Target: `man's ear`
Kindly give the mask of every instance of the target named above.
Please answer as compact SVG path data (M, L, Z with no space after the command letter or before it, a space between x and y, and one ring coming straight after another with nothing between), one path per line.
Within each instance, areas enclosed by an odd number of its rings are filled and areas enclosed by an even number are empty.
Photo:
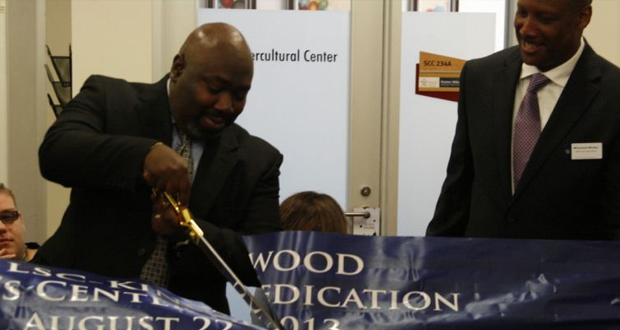
M170 73L170 79L175 82L177 78L181 76L186 65L185 59L183 54L178 54L174 57L173 61L172 66Z
M590 22L592 14L592 6L586 6L580 10L579 15L579 27L582 31L587 27Z

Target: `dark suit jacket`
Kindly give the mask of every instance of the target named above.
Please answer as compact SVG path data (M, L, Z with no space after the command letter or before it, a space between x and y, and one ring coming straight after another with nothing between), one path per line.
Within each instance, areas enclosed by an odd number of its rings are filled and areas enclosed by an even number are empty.
M519 78L522 63L516 46L481 59L469 61L462 72L457 125L445 182L432 220L427 229L427 235L440 236L607 240L620 238L620 70L596 54L587 44L585 49L565 87L550 118L541 134L513 197L511 190L511 154L512 120L515 89ZM603 144L603 160L571 160L571 143L599 143Z
M156 236L150 227L151 210L150 189L142 177L143 161L151 145L159 140L170 146L172 138L172 126L166 86L167 76L155 84L129 83L125 81L101 76L92 76L85 83L79 94L67 106L47 133L39 151L41 172L45 178L72 188L70 204L57 231L39 250L35 262L54 266L78 269L108 276L128 278L137 278L143 265L153 250ZM279 169L283 156L268 143L251 135L238 125L234 124L225 130L220 138L207 144L194 177L189 206L199 225L204 231L207 238L247 286L259 284L248 257L248 253L239 234L263 233L281 229L279 214ZM171 291L191 299L201 300L217 310L228 312L228 306L225 296L225 280L199 250L193 246L181 247L172 265Z

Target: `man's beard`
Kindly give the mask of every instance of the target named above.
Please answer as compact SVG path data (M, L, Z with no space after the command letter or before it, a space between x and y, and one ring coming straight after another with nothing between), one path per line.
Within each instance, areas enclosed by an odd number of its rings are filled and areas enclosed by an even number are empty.
M202 129L194 122L188 122L187 128L190 138L194 140L201 140L208 141L216 139L220 137L225 129L231 125L226 125L223 129L219 131L215 131Z

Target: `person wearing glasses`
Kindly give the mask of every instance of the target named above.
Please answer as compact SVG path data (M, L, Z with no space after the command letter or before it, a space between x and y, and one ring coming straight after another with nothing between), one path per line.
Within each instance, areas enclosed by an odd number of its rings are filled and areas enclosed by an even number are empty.
M26 230L23 218L23 214L17 210L16 202L13 192L8 188L4 184L0 183L0 259L10 259L28 262L34 257L38 249L38 243L24 243L24 237Z

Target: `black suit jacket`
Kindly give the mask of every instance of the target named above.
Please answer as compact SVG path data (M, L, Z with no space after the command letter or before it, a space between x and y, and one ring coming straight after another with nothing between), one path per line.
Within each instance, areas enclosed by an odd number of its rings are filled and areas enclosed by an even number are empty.
M445 182L432 220L427 229L427 235L444 236L606 240L620 238L620 70L596 54L587 44L569 79L548 122L544 128L513 196L511 189L511 155L512 121L515 90L519 78L522 62L517 48L513 47L484 58L467 62L462 73L457 125ZM571 160L571 145L575 143L599 143L603 144L603 160Z
M125 81L101 76L92 76L85 83L79 94L67 106L47 133L39 151L41 172L45 178L72 188L70 204L57 231L39 250L35 262L54 266L78 269L108 276L128 278L138 278L142 267L153 250L156 236L150 227L151 209L150 188L142 178L143 161L151 145L159 140L170 146L172 138L172 126L166 86L167 76L155 84L129 83ZM234 124L225 130L219 139L206 145L194 178L189 206L205 236L247 285L259 284L248 257L248 253L239 234L263 233L281 229L279 215L279 169L283 156L268 143L251 135L238 125ZM228 306L225 296L225 280L196 247L189 245L180 248L172 264L171 291L191 299L201 300L217 310L228 312Z

